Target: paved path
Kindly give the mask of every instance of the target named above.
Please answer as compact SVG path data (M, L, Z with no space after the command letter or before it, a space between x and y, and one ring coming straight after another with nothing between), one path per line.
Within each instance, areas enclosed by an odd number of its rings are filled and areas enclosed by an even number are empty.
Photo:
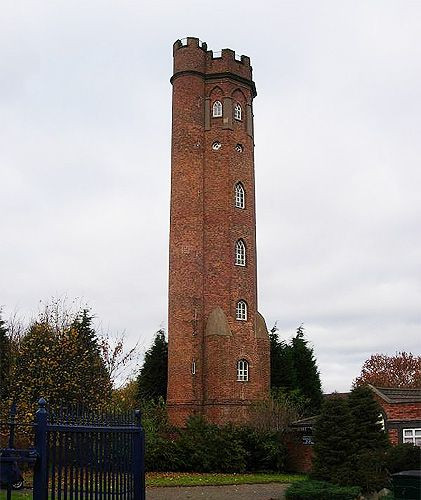
M177 487L151 487L146 489L146 500L182 500L186 499L193 500L265 500L284 500L284 492L289 485L278 483L271 483L267 484L251 484L220 486L215 486Z

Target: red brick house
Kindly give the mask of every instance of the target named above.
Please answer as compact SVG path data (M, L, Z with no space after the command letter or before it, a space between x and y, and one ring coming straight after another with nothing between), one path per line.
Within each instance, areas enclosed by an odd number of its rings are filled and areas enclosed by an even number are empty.
M368 385L373 391L376 399L382 407L383 413L384 424L392 444L411 443L421 447L421 388L412 389L394 388L382 388Z
M394 445L404 443L411 443L421 447L421 388L412 389L392 388L380 388L369 385L382 409L382 417L385 429L388 433L390 442ZM317 416L313 416L293 423L287 436L286 443L288 451L288 468L293 471L306 473L311 471L313 455L313 429ZM335 393L325 395L325 397L347 397L349 393Z

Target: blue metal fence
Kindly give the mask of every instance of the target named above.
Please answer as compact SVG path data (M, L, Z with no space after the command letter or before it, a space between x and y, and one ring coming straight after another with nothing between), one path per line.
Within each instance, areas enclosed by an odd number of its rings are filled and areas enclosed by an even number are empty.
M84 411L79 408L63 409L56 413L48 411L45 399L40 399L35 420L35 448L29 452L31 457L36 457L34 468L33 494L34 500L113 500L145 500L144 448L144 432L142 428L140 412L136 410L133 414L111 413L95 413ZM13 446L9 446L8 455Z

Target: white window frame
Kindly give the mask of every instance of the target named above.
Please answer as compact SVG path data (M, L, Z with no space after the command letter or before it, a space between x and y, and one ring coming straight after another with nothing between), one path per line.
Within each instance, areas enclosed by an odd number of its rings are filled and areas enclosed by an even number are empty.
M405 443L411 443L417 446L421 446L421 428L403 428L402 431L402 442Z
M191 369L191 374L194 375L196 374L196 364L195 360L192 360Z
M247 321L247 303L243 300L239 300L236 305L236 319L240 321Z
M235 248L235 265L244 267L245 265L246 267L246 246L243 240L239 239L236 243Z
M212 116L215 117L222 117L223 115L223 107L221 101L217 100L213 103L212 110Z
M239 103L236 103L235 107L234 105L234 119L241 121L242 119L242 108L240 104Z
M241 182L238 182L235 186L235 207L237 208L244 209L245 207L245 191L243 186Z
M237 381L242 382L248 382L249 380L249 364L247 360L243 359L242 359L237 362Z

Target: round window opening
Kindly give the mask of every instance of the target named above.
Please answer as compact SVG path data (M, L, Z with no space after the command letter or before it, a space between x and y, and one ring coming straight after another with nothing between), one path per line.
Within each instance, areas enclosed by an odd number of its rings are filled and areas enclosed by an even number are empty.
M222 146L221 142L217 141L215 141L214 143L213 141L212 148L213 150L218 151L221 147Z
M238 143L235 148L236 151L239 152L243 152L244 149L242 144Z

